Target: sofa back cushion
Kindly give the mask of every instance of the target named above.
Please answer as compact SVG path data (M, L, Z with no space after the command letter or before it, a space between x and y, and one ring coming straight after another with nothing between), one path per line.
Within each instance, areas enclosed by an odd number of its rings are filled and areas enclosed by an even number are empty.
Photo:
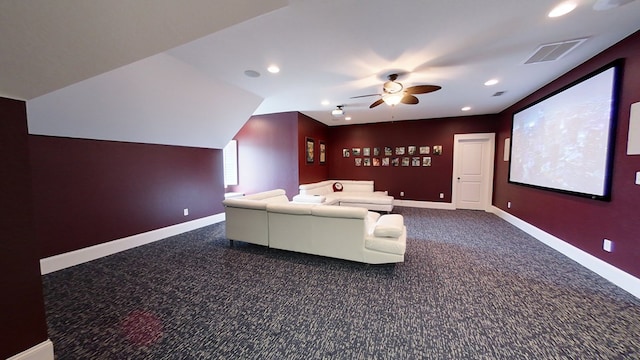
M289 201L286 195L285 190L281 189L273 190L247 195L239 199L257 200L269 203L277 202L275 203L287 202Z
M266 208L269 213L275 213L297 215L312 215L312 209L315 205L311 204L293 203L269 203Z
M222 201L225 207L253 209L258 210L266 210L267 203L263 201L241 198L229 198Z
M325 205L327 206L316 206L312 208L312 215L322 217L346 218L355 219L366 219L368 213L367 209L355 207Z
M305 195L324 195L333 192L332 185L335 181L325 180L327 181L323 181L315 183L305 184L299 185L299 193Z
M338 191L333 187L337 183L341 183L343 192L374 192L374 181L370 180L326 180L324 181L307 184L303 184L299 186L299 193L305 195L325 195Z
M343 187L343 192L374 192L374 181L362 180L340 180Z

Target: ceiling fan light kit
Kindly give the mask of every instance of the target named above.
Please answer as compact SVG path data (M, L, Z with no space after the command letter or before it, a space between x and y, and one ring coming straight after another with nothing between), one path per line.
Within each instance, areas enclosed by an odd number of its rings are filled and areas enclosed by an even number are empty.
M403 85L396 81L398 74L390 74L387 81L383 84L383 94L375 94L356 96L351 99L372 96L380 96L381 98L377 100L368 107L373 108L383 103L384 103L390 106L394 106L400 104L400 103L413 105L419 103L418 98L413 94L423 94L436 91L441 89L441 87L436 85L418 85L409 87L405 89Z
M382 95L382 99L386 104L390 106L394 106L400 103L405 94L402 93L390 93Z

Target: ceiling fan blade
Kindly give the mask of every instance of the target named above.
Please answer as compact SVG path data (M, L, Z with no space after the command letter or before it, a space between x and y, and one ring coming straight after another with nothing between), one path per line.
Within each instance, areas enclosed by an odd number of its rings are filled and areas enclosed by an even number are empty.
M415 86L409 87L405 89L406 93L411 94L422 94L436 91L441 89L441 87L440 86L432 85L419 85Z
M350 97L350 99L360 98L374 96L381 96L381 94L369 94L367 95L362 95L358 96Z
M401 100L402 103L405 104L417 104L419 103L419 99L416 97L410 94L405 94L405 95Z
M369 108L373 108L383 103L384 101L381 99L380 99L376 101L369 106Z

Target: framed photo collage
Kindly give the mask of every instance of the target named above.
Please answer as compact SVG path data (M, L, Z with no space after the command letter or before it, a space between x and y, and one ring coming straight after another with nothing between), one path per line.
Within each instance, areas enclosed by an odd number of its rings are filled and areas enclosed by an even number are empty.
M355 167L380 167L378 166L387 167L391 166L398 167L430 167L432 164L432 156L438 156L442 154L442 145L426 146L422 146L408 145L410 146L384 147L361 147L343 148L342 152L343 158L353 158Z

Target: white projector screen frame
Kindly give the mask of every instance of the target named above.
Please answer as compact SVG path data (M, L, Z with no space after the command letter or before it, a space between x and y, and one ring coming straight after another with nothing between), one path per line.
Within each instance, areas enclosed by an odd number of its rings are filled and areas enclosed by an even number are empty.
M590 74L536 102L514 113L512 121L510 158L509 167L509 183L566 193L606 201L610 200L613 149L617 110L619 79L622 68L622 61L616 61Z

